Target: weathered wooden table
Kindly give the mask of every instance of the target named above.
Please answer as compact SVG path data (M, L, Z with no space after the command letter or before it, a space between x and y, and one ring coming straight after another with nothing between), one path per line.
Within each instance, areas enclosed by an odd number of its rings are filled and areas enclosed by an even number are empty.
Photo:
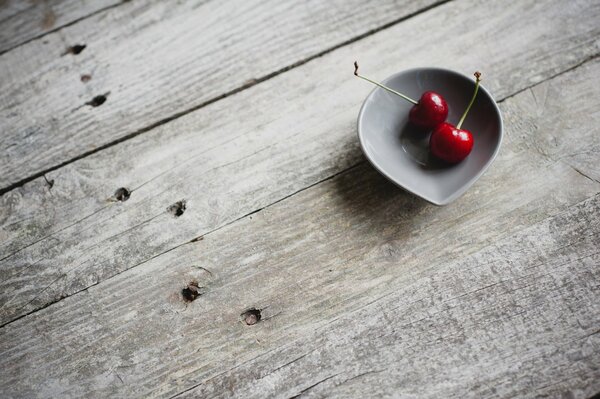
M42 2L0 1L0 397L35 397L397 397L401 398L526 397L585 398L600 392L600 87L600 1L523 0L511 3L473 0L306 1L92 1L58 0ZM372 169L358 147L355 123L360 104L372 87L352 77L352 61L359 59L377 79L413 66L442 66L469 74L477 68L485 73L484 83L500 103L507 131L500 156L481 180L453 204L438 208L398 189Z

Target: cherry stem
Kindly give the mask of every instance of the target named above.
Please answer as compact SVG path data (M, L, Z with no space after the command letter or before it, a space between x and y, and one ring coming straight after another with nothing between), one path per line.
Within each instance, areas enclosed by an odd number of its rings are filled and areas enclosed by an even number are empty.
M464 121L474 102L477 95L481 79L480 80L481 74L480 72L475 72L476 83L473 95L466 109L461 118L456 126L457 129L460 129Z
M397 95L410 102L416 105L418 104L418 102L405 95L394 90L382 84L365 77L358 74L358 65L356 61L354 63L355 70L354 71L354 75L360 78L380 87L392 93Z

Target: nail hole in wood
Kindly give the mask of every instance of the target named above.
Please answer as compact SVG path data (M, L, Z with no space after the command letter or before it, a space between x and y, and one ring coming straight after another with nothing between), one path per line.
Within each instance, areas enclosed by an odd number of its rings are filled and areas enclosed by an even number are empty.
M188 285L188 286L182 289L181 294L185 301L190 302L194 301L196 299L201 295L200 288L198 285L199 284L195 281L191 281Z
M70 54L77 55L81 53L86 47L86 45L84 44L75 44L75 45L68 47L65 53L63 54Z
M82 74L80 77L81 82L86 83L90 81L92 77L90 74Z
M130 192L127 188L121 187L116 190L114 194L114 198L118 201L123 202L129 199L131 194Z
M167 211L173 215L175 217L177 217L182 216L186 209L186 204L185 200L180 200L182 201L178 201L167 208Z
M251 308L242 313L241 316L243 322L247 325L254 325L258 323L261 319L261 309Z
M107 99L107 94L103 94L105 95L98 95L96 96L91 100L87 102L85 104L93 107L97 107L105 103Z

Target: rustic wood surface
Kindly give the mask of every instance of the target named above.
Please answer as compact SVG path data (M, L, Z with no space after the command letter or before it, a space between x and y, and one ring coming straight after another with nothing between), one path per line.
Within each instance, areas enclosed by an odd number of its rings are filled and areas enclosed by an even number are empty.
M51 2L53 9L68 8L72 22L47 34L37 28L0 56L1 185L0 232L0 397L502 397L587 398L600 391L600 135L600 90L594 82L600 74L600 2L522 1L511 4L473 0L369 3L361 2L180 2L168 8L164 2L133 1L94 11L69 1ZM501 153L488 172L464 196L446 207L434 207L396 188L373 170L358 149L355 124L358 108L371 87L352 77L351 63L357 57L371 76L384 77L411 66L436 65L466 72L484 70L484 83L500 104L507 132ZM1 28L34 25L37 12L15 12L14 2L5 2ZM104 105L72 110L106 88L110 93ZM76 41L88 45L80 54L59 54ZM79 80L83 71L91 71L88 83ZM89 69L100 64L106 76Z
M228 0L222 1L194 0L175 3L156 0L134 0L96 15L16 49L0 58L0 117L3 121L2 152L0 160L0 191L49 169L115 142L146 131L154 126L191 111L241 88L250 86L275 74L418 11L422 7L434 4L434 0L388 0L372 7L362 0L331 2L316 1L299 2ZM88 46L78 54L64 54L66 47L77 43ZM97 96L104 96L105 102L97 106L90 105ZM83 74L92 78L86 82L80 81Z
M5 207L1 216L4 235L0 298L7 303L0 310L0 325L88 287L222 226L360 162L354 130L357 109L371 87L338 71L341 63L359 54L361 59L378 59L371 69L381 77L393 73L398 66L409 67L415 64L402 62L411 55L416 65L428 62L441 65L446 58L453 68L463 70L473 63L472 55L452 55L480 39L478 30L448 46L439 59L432 57L429 47L460 27L462 21L458 19L421 44L393 52L398 37L404 37L419 26L429 29L442 24L448 13L461 14L473 8L475 21L491 30L503 33L512 24L513 14L503 11L504 6L476 8L474 1L448 4L316 60L156 129L62 168L4 195ZM500 99L526 88L540 80L575 66L598 52L593 34L600 9L584 14L582 9L571 10L578 25L564 15L560 24L529 24L512 32L511 41L529 38L521 47L512 47L501 53L483 42L475 47L482 69L495 69L485 82ZM541 7L531 10L531 17L548 22L565 13L555 7ZM186 214L175 220L165 209L179 200L187 201ZM572 53L553 51L568 35L580 44ZM119 187L126 187L133 193L126 203L107 201ZM520 54L544 58L538 67L523 71ZM331 76L326 82L312 82L309 76ZM521 2L523 13L533 4ZM37 281L41 280L47 282L41 291ZM55 182L50 190L46 180Z

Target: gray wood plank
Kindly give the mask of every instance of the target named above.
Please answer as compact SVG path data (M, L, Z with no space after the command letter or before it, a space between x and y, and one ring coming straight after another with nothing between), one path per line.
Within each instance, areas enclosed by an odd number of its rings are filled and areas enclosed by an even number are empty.
M463 70L478 64L478 68L487 71L485 85L501 98L574 65L599 51L586 18L597 20L593 7L583 14L572 8L563 9L561 2L539 6L532 3L520 3L523 8L507 10L500 4L482 9L469 2L450 3L309 63L141 136L51 173L46 178L54 183L51 189L45 179L39 179L3 196L0 211L3 259L0 265L0 319L5 323L73 294L228 224L243 216L363 161L355 137L355 117L362 100L371 88L350 76L351 68L341 74L340 65L357 57L378 62L368 65L374 75L383 77L397 70L420 64L430 63ZM436 32L423 41L392 51L398 39L418 29ZM481 41L481 30L504 33L504 39L514 44L501 51ZM582 161L580 145L590 148L592 158L596 137L588 135L578 143L570 140L564 145L573 149L571 163ZM561 195L546 204L548 214L583 197L577 188L571 197ZM449 15L460 15L472 18L472 33L446 39L463 24L459 19L447 21ZM593 98L598 94L594 86L579 81L578 92L570 92L575 104L581 94ZM126 202L106 201L122 185L133 192ZM166 208L180 200L186 200L186 212L176 219ZM448 44L443 51L432 54L429 48L444 38ZM533 23L514 25L514 12L518 12ZM549 186L576 172L571 170L549 180ZM579 168L592 174L595 165L591 162ZM526 72L520 67L530 59L544 61L532 63ZM553 112L544 121L562 117L564 112ZM572 44L570 52L554 49L564 47L564 40ZM320 82L311 82L309 76L331 77ZM590 103L589 116L598 114L594 104ZM572 25L569 12L578 19L578 24ZM540 22L556 19L561 19L552 25ZM473 48L471 53L460 52L459 48ZM545 181L531 183L543 189ZM586 185L583 196L591 194ZM531 179L540 178L532 172Z
M199 397L242 398L288 397L346 398L350 397L455 398L588 398L600 391L600 303L597 299L600 277L600 194L569 210L510 236L458 261L450 262L441 259L427 266L427 270L419 274L406 270L399 255L382 257L388 267L401 269L393 283L385 281L388 272L378 276L384 288L372 289L367 299L325 324L320 315L324 304L296 297L292 308L281 304L282 312L274 318L239 334L248 346L246 350L256 357L204 381L176 398ZM294 341L271 345L274 335L285 334L280 328L302 323L290 335L297 337ZM308 297L315 295L312 278L297 281ZM366 285L357 272L356 278L346 284ZM352 267L372 267L370 263L353 262L346 271ZM335 291L347 294L332 277ZM201 356L210 351L203 348L197 352ZM252 345L252 336L259 341Z
M356 0L340 2L304 1L289 2L232 0L213 2L194 0L174 3L158 1L134 0L46 36L43 41L32 42L0 57L0 119L2 123L0 141L0 190L30 177L179 115L296 64L336 46L398 20L435 3L435 0L387 0L374 7L363 1ZM75 43L88 45L80 54L61 56L67 46ZM100 106L90 105L97 96L104 96ZM90 75L92 79L83 84L81 75Z
M353 390L367 396L387 395L469 397L560 396L582 398L598 389L600 349L597 334L600 312L597 296L600 229L600 184L576 171L565 159L555 159L538 151L540 128L556 136L564 131L550 119L563 118L573 129L561 152L572 156L594 127L598 107L581 104L595 102L597 89L588 83L600 70L598 59L533 89L536 94L560 89L562 96L547 96L539 105L561 111L561 115L544 114L534 119L528 112L533 92L527 90L501 104L507 125L507 140L493 168L460 200L444 208L428 205L392 185L365 163L191 243L148 261L143 267L128 270L94 287L0 328L0 387L9 395L26 397L149 396L167 397L187 391L201 397L262 397L300 394L343 397ZM200 287L201 295L192 302L183 301L181 290L193 281ZM242 312L253 307L261 310L261 321L249 327L241 319ZM572 101L586 85L591 87L577 104ZM369 392L360 387L361 381L368 381Z
M40 37L47 33L58 29L109 7L120 4L121 0L95 0L91 1L71 0L50 0L38 1L4 0L0 2L0 54L26 42Z

